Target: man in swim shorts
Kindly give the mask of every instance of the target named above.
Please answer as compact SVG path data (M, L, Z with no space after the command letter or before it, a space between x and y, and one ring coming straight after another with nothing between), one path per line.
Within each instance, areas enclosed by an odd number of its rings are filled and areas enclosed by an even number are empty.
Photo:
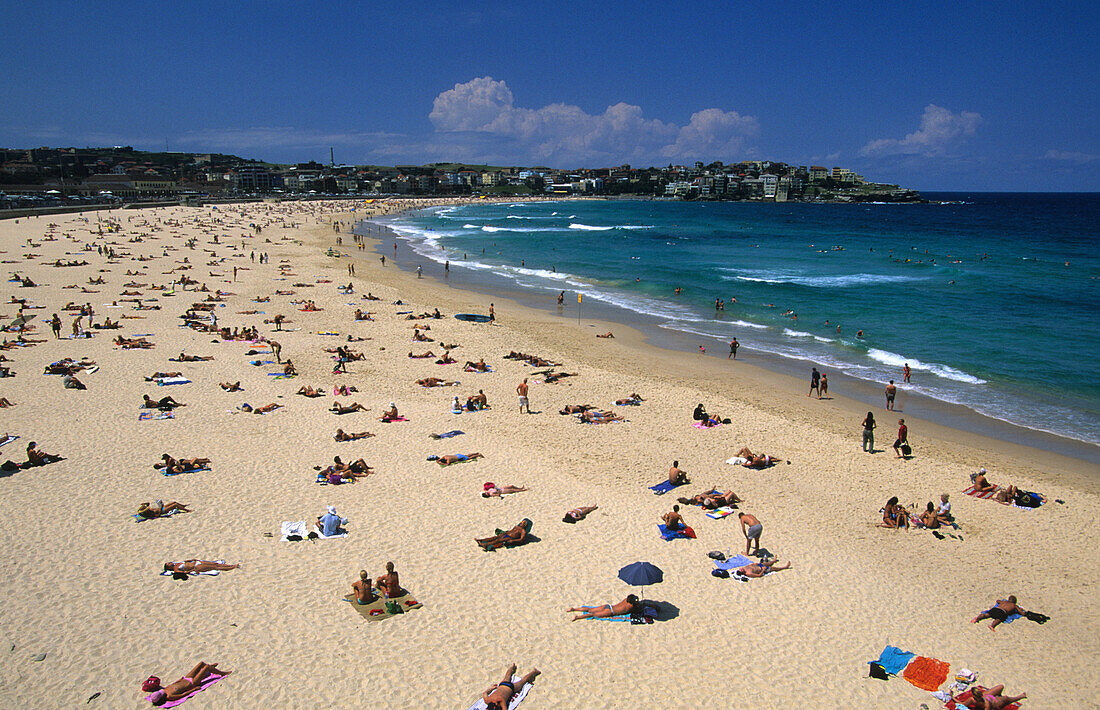
M886 406L887 410L892 411L894 410L894 403L897 389L893 380L890 380L884 391L886 398Z
M1010 595L1007 599L998 600L995 606L981 613L972 620L972 623L977 623L982 620L987 619L993 620L989 628L993 630L1010 616L1017 614L1024 615L1026 612L1016 604L1017 599L1014 595Z
M819 400L820 398L820 391L819 387L820 381L820 374L816 367L812 367L810 389L807 395L808 398L812 393L817 392Z
M519 410L522 414L526 409L526 413L530 413L528 395L528 379L524 378L522 382L517 386L516 390L519 397Z
M740 512L738 516L741 522L742 531L746 538L746 555L750 555L750 549L754 541L756 552L759 552L760 538L762 531L762 525L756 516L750 513Z

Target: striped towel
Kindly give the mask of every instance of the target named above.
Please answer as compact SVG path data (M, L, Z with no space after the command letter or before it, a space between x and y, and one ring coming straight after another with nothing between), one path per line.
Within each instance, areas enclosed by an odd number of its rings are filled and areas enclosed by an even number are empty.
M975 486L973 485L964 490L963 493L970 496L982 499L989 499L993 497L996 492L1000 490L1000 486L996 486L993 490L984 492L978 492Z

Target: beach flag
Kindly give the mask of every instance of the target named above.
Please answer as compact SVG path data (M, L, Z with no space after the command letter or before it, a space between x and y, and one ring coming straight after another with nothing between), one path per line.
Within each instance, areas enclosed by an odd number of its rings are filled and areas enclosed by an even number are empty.
M577 296L578 302L579 305L582 301L582 296L579 292Z

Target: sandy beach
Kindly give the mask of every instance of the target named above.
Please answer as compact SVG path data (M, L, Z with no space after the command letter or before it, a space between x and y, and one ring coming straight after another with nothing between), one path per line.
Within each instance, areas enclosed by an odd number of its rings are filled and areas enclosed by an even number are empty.
M0 431L19 438L0 448L0 461L23 462L29 441L64 461L1 474L0 521L8 552L0 558L0 651L8 671L0 689L3 706L128 708L148 705L140 684L151 675L172 681L203 660L234 672L187 701L190 707L471 707L511 663L542 670L521 708L786 707L855 708L940 707L936 697L901 678L868 679L868 664L889 644L978 675L978 683L1028 695L1024 708L1100 707L1094 606L1100 470L1093 464L938 426L877 408L876 454L861 452L860 423L868 407L840 396L822 401L805 397L805 383L751 365L656 348L624 326L565 317L473 291L431 263L418 279L412 254L375 249L376 227L359 250L348 233L354 221L414 204L396 201L346 211L347 203L269 203L129 210L0 221L0 260L35 287L7 281L0 312L10 323L26 298L34 343L1 351L15 376L1 379ZM680 506L697 539L661 540L656 526L679 498L714 488L735 491L764 527L760 545L792 568L745 582L714 577L708 551L745 552L738 515L712 520L698 506ZM394 561L404 589L422 605L393 618L367 619L345 597L362 569L378 577ZM891 495L919 510L949 492L958 530L884 530L879 510ZM263 342L234 341L181 325L185 310L211 303L219 327L256 327L300 373L285 380ZM632 592L657 604L654 624L570 621L569 606L617 603ZM1032 511L962 494L982 466L991 482L1042 493L1048 502ZM346 538L281 542L282 522L315 521L330 504L348 520ZM1042 626L1025 618L992 631L970 619L1011 593L1022 607L1051 617ZM336 457L369 463L375 473L343 485L318 485L316 468ZM527 518L536 541L487 553L473 541ZM165 562L196 558L241 564L239 569L181 579L160 575ZM75 374L88 388L72 391L42 368L65 358L94 360L98 369ZM93 323L117 319L122 328L73 339L71 303L93 305ZM644 560L664 570L664 582L637 589L616 578L621 566ZM167 477L152 467L163 455L210 458L209 470ZM576 403L612 411L627 421L586 425L558 410ZM550 385L537 367L502 357L512 351L541 356L572 376ZM135 522L140 502L184 502L193 512ZM744 446L782 460L761 471L725 463ZM172 418L142 418L145 395L181 401ZM648 489L666 478L675 459L693 482L659 497ZM915 456L899 461L891 448L899 417L906 417ZM691 424L698 403L731 422L705 430ZM408 357L410 352L442 354L441 343L456 343L455 365ZM491 407L455 415L450 405L481 391ZM530 487L502 498L481 497L485 482ZM484 458L443 467L427 457L474 452ZM561 521L566 510L597 504L599 509L572 526ZM146 376L179 370L188 384L158 386ZM141 335L156 347L122 350L112 339ZM363 354L334 375L337 345ZM455 313L485 313L494 303L494 324L458 321ZM516 387L527 377L531 414L518 412ZM376 435L354 442L334 442L336 428ZM283 406L262 416L240 410L242 404ZM460 383L427 389L415 383L428 376ZM407 421L379 422L392 401ZM481 359L494 371L465 372L462 363ZM333 400L369 411L334 415ZM633 392L645 399L638 407L612 405ZM294 394L305 384L326 392L315 399ZM213 361L170 363L181 351ZM62 316L61 340L49 331L52 314ZM442 319L405 320L438 307ZM422 326L431 342L412 342L413 326ZM240 381L242 392L225 392L218 383ZM354 310L372 311L372 321L354 321ZM359 391L332 397L336 384ZM171 286L183 274L198 284Z

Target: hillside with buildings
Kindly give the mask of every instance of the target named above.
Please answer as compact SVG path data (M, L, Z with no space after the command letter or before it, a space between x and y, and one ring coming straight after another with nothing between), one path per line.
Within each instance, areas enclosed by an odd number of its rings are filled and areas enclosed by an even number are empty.
M750 161L639 168L629 166L561 170L542 167L508 167L451 163L386 166L309 163L277 164L214 153L144 152L128 147L96 148L0 149L0 208L87 202L161 200L208 197L226 198L265 195L423 195L532 194L625 196L693 200L912 202L923 200L917 191L871 182L847 168L795 165L770 161Z

